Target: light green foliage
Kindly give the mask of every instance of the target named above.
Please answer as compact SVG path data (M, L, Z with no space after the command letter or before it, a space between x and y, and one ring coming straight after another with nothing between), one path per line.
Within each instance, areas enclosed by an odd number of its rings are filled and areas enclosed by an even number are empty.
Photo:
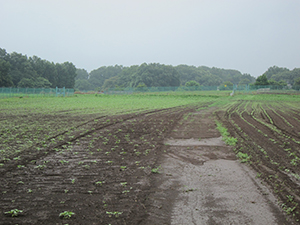
M14 209L6 212L4 213L6 214L10 214L11 217L17 217L19 214L23 212L22 210Z
M115 217L119 217L119 215L120 215L124 212L113 211L115 212L110 212L106 211L106 215L107 213L111 218L111 215L114 215Z
M223 127L221 123L217 121L216 120L217 128L221 134L223 138L223 142L224 140L226 144L233 146L235 146L237 142L237 138L231 137L230 136L230 135L225 127Z
M156 168L152 168L151 171L153 173L160 173L159 170L161 166L160 166Z
M237 155L238 158L240 159L242 163L248 162L249 161L251 157L247 155L249 154L246 153L238 152Z
M59 217L63 217L63 219L70 219L74 214L75 216L75 213L70 211L65 211L61 213L60 212Z

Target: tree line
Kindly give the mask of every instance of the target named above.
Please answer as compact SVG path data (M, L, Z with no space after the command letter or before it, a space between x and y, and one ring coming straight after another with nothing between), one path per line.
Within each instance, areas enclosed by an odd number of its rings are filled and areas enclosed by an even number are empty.
M293 87L295 89L299 90L300 88L300 68L296 68L292 70L286 69L288 68L283 68L275 66L273 66L268 69L265 73L258 77L253 85L257 85L262 86L268 85L280 87L284 87L288 85Z
M83 69L77 69L77 75L75 83L75 88L79 90L104 90L108 88L117 88L121 89L127 87L171 87L200 85L205 86L218 86L228 82L235 84L248 84L254 82L256 79L249 74L243 74L236 70L220 69L215 67L211 68L203 66L198 67L186 65L173 66L156 63L144 64L127 67L118 65L112 66L104 66L94 70L89 73ZM192 84L188 82L193 81Z
M85 69L76 68L71 62L55 63L42 59L36 56L30 57L14 52L10 54L4 49L0 49L0 87L35 87L52 88L59 87L74 88L78 90L90 90L101 91L109 88L122 89L128 87L136 88L145 87L164 87L193 86L219 86L220 90L231 89L233 85L274 85L283 87L288 85L293 86L300 86L300 68L296 68L292 70L275 66L271 67L262 75L256 79L249 74L242 74L239 70L223 69L214 67L182 65L174 66L155 63L144 63L140 65L135 65L127 67L121 65L109 66L103 66L88 73Z
M31 57L18 53L14 52L10 54L6 52L6 50L0 48L0 87L17 87L40 88L52 88L59 87L74 88L75 82L76 72L76 68L73 64L69 62L59 63L55 63L44 60L36 56Z

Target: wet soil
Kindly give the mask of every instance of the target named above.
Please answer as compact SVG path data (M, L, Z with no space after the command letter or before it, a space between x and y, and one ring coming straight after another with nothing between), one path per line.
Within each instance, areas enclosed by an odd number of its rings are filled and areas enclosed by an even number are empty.
M178 124L165 142L165 146L166 153L161 160L161 164L163 169L161 180L157 184L156 192L150 194L150 200L152 208L150 215L145 224L249 224L290 224L286 220L284 215L278 205L276 198L265 185L261 184L261 180L256 177L256 173L247 166L239 162L236 157L232 147L225 145L215 128L214 118L212 115L213 110L204 110L199 113L193 113L188 120L182 119ZM171 209L167 206L173 205Z
M269 188L276 197L283 211L292 219L286 224L290 224L294 221L299 222L300 218L299 214L300 192L300 168L299 164L300 150L299 134L300 128L300 121L294 116L300 112L288 107L284 108L262 104L257 107L248 102L242 102L236 104L226 111L220 111L216 112L217 117L229 128L231 135L239 139L238 145L236 149L241 152L246 153L251 157L251 166L260 178Z
M246 166L238 162L232 148L224 145L216 128L213 113L216 109L197 111L192 106L150 111L141 113L112 116L93 116L90 120L70 123L76 124L72 134L66 134L63 140L54 144L50 144L41 151L34 151L30 149L23 151L20 159L4 162L0 170L0 224L285 224L286 218L277 205L272 192L260 183L260 179L255 178L255 173ZM4 213L13 209L24 210L17 218ZM65 211L76 213L68 219L58 216ZM229 114L220 111L217 115L224 122ZM228 122L231 134L237 135L234 125ZM265 166L272 170L267 161L263 161L261 167ZM75 129L84 127L84 131ZM41 122L45 115L40 115ZM35 115L38 121L39 115Z

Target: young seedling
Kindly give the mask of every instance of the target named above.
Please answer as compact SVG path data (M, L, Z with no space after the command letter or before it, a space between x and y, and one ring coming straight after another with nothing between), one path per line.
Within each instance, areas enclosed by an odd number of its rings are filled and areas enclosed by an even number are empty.
M39 169L41 170L47 167L46 165L39 165L34 168Z
M124 188L127 184L127 182L123 182L119 184L121 184L121 186L124 186Z
M160 173L159 170L161 166L160 166L156 168L154 168L150 171L153 173Z
M120 166L120 168L123 172L127 167L125 166Z
M15 209L5 212L5 214L10 214L11 217L16 217L20 214L18 213L22 213L24 211L22 210Z
M70 219L74 214L75 216L75 213L70 211L65 211L61 213L60 212L59 217L62 217L64 219Z
M124 212L117 212L119 211L112 212L108 212L107 210L106 214L108 214L110 218L113 214L116 218L117 217L123 213Z
M104 185L105 181L98 181L94 183L97 185L101 185L101 187L103 183Z

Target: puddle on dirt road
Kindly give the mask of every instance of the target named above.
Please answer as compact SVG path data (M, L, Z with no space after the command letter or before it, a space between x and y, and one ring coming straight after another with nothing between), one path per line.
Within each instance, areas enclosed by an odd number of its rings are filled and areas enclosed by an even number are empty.
M165 142L166 145L179 146L223 146L225 145L223 141L222 142L222 137L218 137L219 138L196 139L193 138L189 139L167 139Z
M172 157L167 157L163 165L165 173L173 176L168 179L173 179L180 183L181 187L179 190L179 194L173 208L171 219L171 224L233 224L279 224L275 216L278 211L275 206L269 203L276 200L266 188L255 181L254 176L248 169L237 161L220 159L207 161L202 165L188 164Z

